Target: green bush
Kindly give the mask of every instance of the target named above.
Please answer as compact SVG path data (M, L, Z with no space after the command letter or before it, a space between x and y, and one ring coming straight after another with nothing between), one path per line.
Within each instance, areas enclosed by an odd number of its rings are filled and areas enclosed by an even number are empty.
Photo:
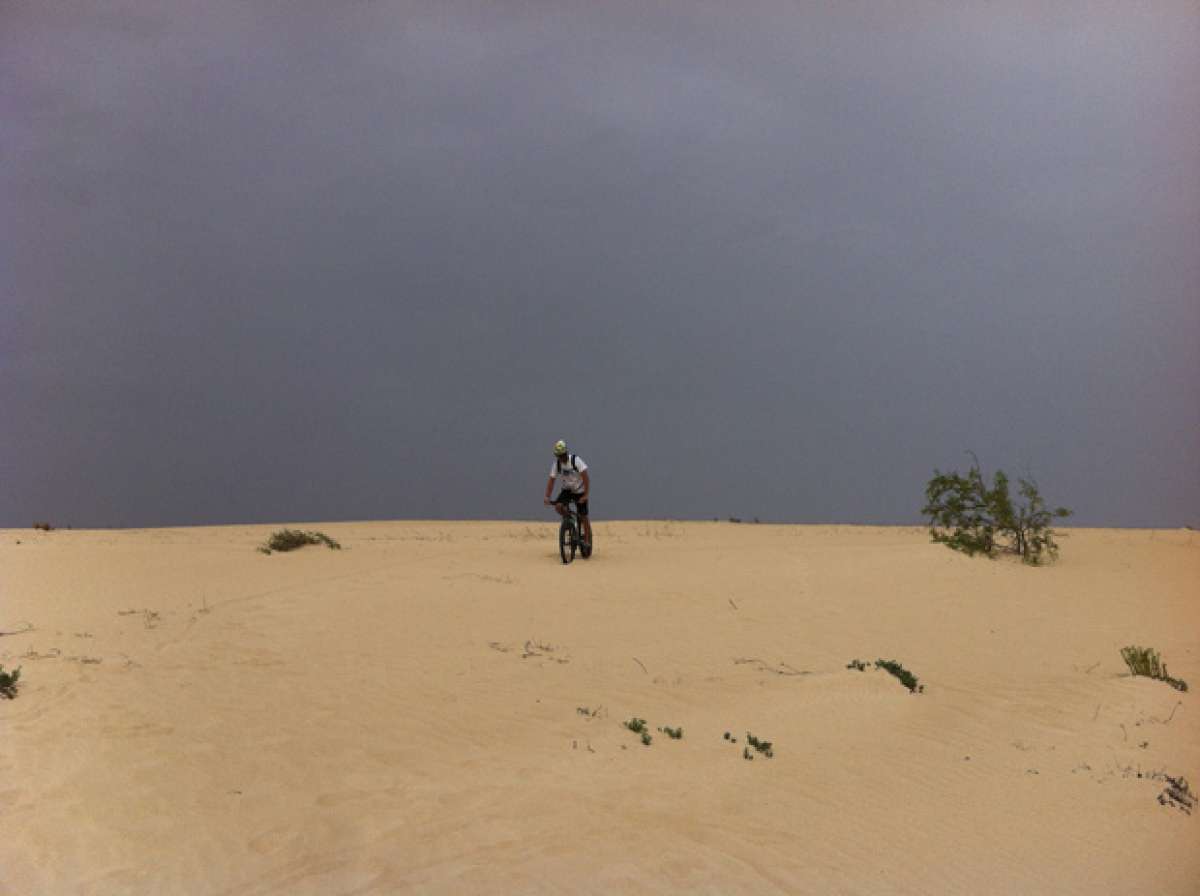
M325 544L331 549L340 549L341 545L322 532L305 532L298 530L283 529L272 534L266 545L258 549L268 555L274 551L282 552L296 549L311 544Z
M875 664L876 668L880 668L884 669L897 678L913 693L918 693L923 692L923 685L918 684L918 679L898 662L879 659Z
M1001 549L1018 554L1026 564L1038 565L1046 558L1055 559L1058 551L1050 525L1054 519L1068 517L1072 512L1064 507L1048 510L1033 479L1019 479L1018 491L1024 502L1015 504L1009 492L1009 479L1002 470L994 474L992 488L987 486L977 460L972 456L974 463L964 477L956 472L944 474L936 470L926 489L926 503L921 513L928 517L931 540L972 556L979 552L991 558Z
M13 699L16 695L16 691L21 671L20 666L11 672L5 672L3 666L0 664L0 695L8 699Z
M1128 646L1121 649L1121 654L1133 676L1142 676L1162 681L1181 691L1185 692L1189 689L1185 681L1169 676L1166 665L1162 663L1159 653L1152 648L1144 648L1136 646Z

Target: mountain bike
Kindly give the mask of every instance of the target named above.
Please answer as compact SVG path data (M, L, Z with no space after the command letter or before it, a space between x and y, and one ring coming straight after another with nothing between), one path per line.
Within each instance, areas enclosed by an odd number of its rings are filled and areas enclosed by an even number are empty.
M584 559L590 558L592 551L591 541L584 535L577 512L571 508L570 502L563 505L563 513L559 533L559 539L560 555L564 564L571 563L577 550Z

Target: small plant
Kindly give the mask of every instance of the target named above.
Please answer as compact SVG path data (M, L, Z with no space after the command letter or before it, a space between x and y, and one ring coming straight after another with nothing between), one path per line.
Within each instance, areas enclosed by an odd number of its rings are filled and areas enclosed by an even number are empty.
M283 552L297 549L309 544L325 544L331 549L340 549L341 545L325 534L320 532L305 532L298 530L283 529L273 533L265 546L258 549L261 553L268 554L274 551Z
M668 726L657 728L660 732L664 733L669 737L676 740L681 739L683 735L683 731L681 727L678 727L673 729Z
M874 665L878 668L883 668L898 679L913 693L919 693L923 692L923 685L919 685L916 677L899 663L894 661L885 661L879 658Z
M647 730L641 733L641 741L644 745L649 746L652 741L652 737Z
M855 659L850 662L846 667L848 669L855 669L859 671L864 671L867 667L867 663L863 661Z
M643 734L646 730L646 721L635 717L623 723L626 728L635 733Z
M1121 649L1121 654L1133 676L1142 676L1162 681L1183 692L1189 690L1185 681L1169 676L1166 665L1162 663L1158 652L1152 648L1143 648L1136 646L1128 646Z
M1190 816L1196 802L1196 795L1191 792L1187 780L1181 776L1177 778L1166 776L1168 785L1159 796L1158 800L1161 805L1176 807Z
M5 672L3 666L0 664L0 695L8 699L13 699L16 695L16 691L22 668L18 667L11 672Z
M35 522L32 527L36 530L39 530L49 532L54 530L54 527L48 522Z
M753 761L754 756L750 751L749 747L744 747L743 754L743 758L746 760Z
M748 744L764 755L768 758L773 757L772 743L768 741L764 741L757 738L747 731L746 739Z

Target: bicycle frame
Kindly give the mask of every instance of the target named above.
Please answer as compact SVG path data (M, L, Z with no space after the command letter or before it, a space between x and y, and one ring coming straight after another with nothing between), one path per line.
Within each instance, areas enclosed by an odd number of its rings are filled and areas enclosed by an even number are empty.
M590 541L585 539L583 530L578 512L571 507L569 502L555 503L556 508L561 508L561 520L559 534L560 555L564 564L570 563L574 558L577 550L585 559L591 556Z

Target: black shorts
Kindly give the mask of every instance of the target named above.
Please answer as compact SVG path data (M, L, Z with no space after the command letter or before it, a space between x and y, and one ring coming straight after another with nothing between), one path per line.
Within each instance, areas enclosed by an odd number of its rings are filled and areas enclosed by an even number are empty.
M564 489L552 500L556 504L565 504L574 503L579 514L584 517L588 517L588 509L589 501L586 500L582 502L578 502L578 493Z

